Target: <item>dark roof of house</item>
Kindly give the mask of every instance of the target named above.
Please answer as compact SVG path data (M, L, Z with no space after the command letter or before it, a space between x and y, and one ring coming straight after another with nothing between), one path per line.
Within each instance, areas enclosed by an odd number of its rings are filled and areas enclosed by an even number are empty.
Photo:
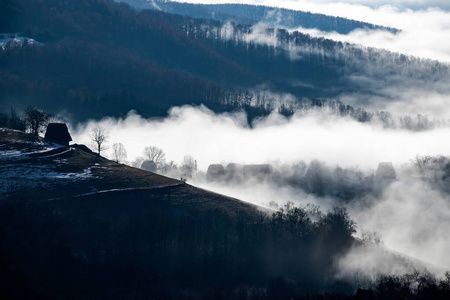
M66 124L64 123L49 123L47 129L44 139L46 140L58 143L67 143L72 140L71 136L70 135Z

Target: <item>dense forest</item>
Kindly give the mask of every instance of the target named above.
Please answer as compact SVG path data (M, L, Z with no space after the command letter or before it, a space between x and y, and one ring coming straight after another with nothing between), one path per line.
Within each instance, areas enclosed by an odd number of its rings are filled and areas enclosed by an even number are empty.
M6 32L17 32L42 44L6 45L0 52L0 104L22 110L29 105L37 106L49 111L67 113L76 121L108 115L121 116L134 109L144 116L163 116L171 106L187 104L204 104L215 111L228 111L244 107L250 115L265 114L265 110L253 104L258 100L254 95L264 90L291 94L299 103L306 98L329 98L356 90L364 96L377 95L380 91L353 78L365 76L400 87L406 78L416 85L423 79L442 90L447 87L438 83L448 78L448 66L439 63L372 49L362 49L354 45L316 38L297 32L227 23L211 20L194 19L152 10L135 11L125 4L106 0L88 0L63 2L54 0L28 1L11 1L6 2L1 12L0 28ZM280 106L276 98L263 105L274 107Z
M357 29L365 29L374 30L378 29L387 30L394 33L398 33L397 29L385 27L363 22L319 14L313 14L309 12L291 10L262 6L235 4L223 4L219 5L211 4L193 4L159 0L154 1L140 0L120 0L119 2L129 3L132 7L139 9L146 9L161 10L165 12L176 14L185 15L195 18L212 19L224 22L231 22L241 24L253 25L259 22L267 23L274 27L283 27L293 29L297 29L298 27L318 29L324 31L335 31L339 33L345 34Z
M335 258L343 254L351 247L376 247L371 240L357 241L351 236L357 226L349 217L345 209L337 207L325 214L315 206L296 207L289 203L270 216L260 213L233 216L218 209L205 211L171 205L166 201L172 192L176 198L177 190L148 193L133 192L90 196L50 202L41 202L29 195L18 196L11 202L1 202L0 237L4 242L0 262L2 269L2 294L13 297L77 299L124 299L128 298L157 299L291 299L322 299L317 295L327 292L328 299L352 299L357 288L363 286L373 299L446 299L450 292L449 277L439 280L430 274L412 270L410 274L402 276L381 276L373 283L361 277L359 282L336 278ZM394 256L396 263L409 267L409 261Z

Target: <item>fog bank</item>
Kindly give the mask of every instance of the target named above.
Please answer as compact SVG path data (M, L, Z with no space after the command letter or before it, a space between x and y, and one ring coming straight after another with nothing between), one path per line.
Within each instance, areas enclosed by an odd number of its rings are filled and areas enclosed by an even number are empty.
M242 0L238 1L220 0L208 0L204 1L194 0L183 1L183 2L198 3L236 3L260 5L306 11L351 19L396 28L403 31L395 35L384 31L373 31L357 30L347 35L340 35L336 33L328 33L312 30L302 30L313 35L360 44L371 47L382 48L392 51L420 57L450 62L450 43L448 38L450 31L450 3L446 1L438 1L400 0L396 1L374 0L370 1L352 0L335 1L329 0L316 1L300 0L284 0L275 2L267 0Z
M204 106L196 107L185 106L172 108L167 118L161 119L145 119L132 111L124 119L107 118L70 127L74 142L91 145L90 135L93 129L100 126L109 132L108 144L121 143L125 146L130 161L141 155L146 146L155 146L163 149L169 161L181 162L185 155L192 155L197 161L199 169L205 171L209 165L215 163L229 163L252 164L259 163L309 161L316 159L333 165L356 166L366 170L376 168L379 162L388 161L398 165L406 162L418 155L444 155L450 152L450 143L447 138L450 133L450 128L442 128L419 132L383 129L372 124L366 124L345 118L316 114L305 116L294 115L289 119L274 112L266 118L255 120L251 128L248 124L246 116L243 112L215 114Z
M146 146L155 146L164 149L167 160L180 164L186 154L196 158L200 175L198 179L188 179L189 183L266 207L273 201L279 205L291 201L298 205L316 204L325 212L338 202L330 196L321 197L306 192L299 187L256 179L234 184L206 181L204 174L210 164L219 163L257 164L269 163L280 170L301 161L308 162L319 160L331 167L338 166L360 169L365 177L372 174L380 162L392 162L397 169L418 155L446 155L450 153L450 127L418 132L388 129L369 123L360 123L351 119L314 113L307 115L295 115L289 118L273 113L267 117L255 120L251 126L247 123L247 117L243 112L216 114L204 107L183 106L171 108L166 119L145 119L132 111L123 119L108 118L76 125L70 128L74 142L90 144L90 133L94 128L102 127L109 132L108 145L121 142L127 150L129 162L140 156ZM348 205L350 217L356 221L358 228L380 232L387 247L443 268L450 269L450 260L447 254L450 244L450 238L447 233L450 223L450 196L413 174L386 186L378 196L369 194L360 199L352 200ZM363 275L371 278L376 271L398 273L405 268L401 265L378 264L372 261L372 269ZM343 257L340 263L349 266L345 260L355 261L348 271L360 268L367 264L354 258L365 257L358 250ZM386 257L385 252L371 252L374 260ZM346 276L346 270L342 270L342 276ZM407 265L405 271L410 271Z

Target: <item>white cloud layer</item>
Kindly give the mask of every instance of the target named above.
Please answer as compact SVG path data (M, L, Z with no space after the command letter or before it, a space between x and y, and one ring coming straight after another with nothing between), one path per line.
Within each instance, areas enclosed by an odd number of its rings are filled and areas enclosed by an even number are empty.
M450 266L450 258L448 251L450 244L450 237L447 232L450 225L450 198L448 194L444 194L434 189L429 185L421 181L408 181L404 180L394 183L385 190L381 200L375 203L373 207L361 210L357 209L350 210L351 215L355 217L361 227L375 229L383 234L384 242L395 250L423 260L433 264L438 267L449 270Z
M254 123L253 128L249 128L245 114L215 114L203 106L198 108L187 106L170 109L168 117L162 120L156 119L147 120L134 113L130 113L125 119L106 118L98 122L89 122L72 131L75 142L90 144L89 135L94 127L101 126L110 132L110 143L123 143L131 160L142 154L145 146L157 146L166 152L168 159L180 163L185 155L192 155L198 162L200 169L206 170L209 164L224 162L247 163L264 163L280 160L288 162L319 160L344 166L358 166L368 169L376 168L380 161L391 161L398 165L420 154L436 155L450 153L450 142L447 138L450 134L450 128L443 128L422 132L412 132L388 130L342 118L313 115L305 117L295 116L289 119L275 113Z
M434 155L450 153L450 127L416 133L397 130L385 130L373 125L359 123L353 120L313 114L305 117L295 116L288 119L277 114L273 114L254 123L252 127L248 126L246 117L243 113L227 114L215 114L204 107L184 106L171 109L166 119L145 119L133 112L123 119L107 118L70 127L74 142L90 145L89 135L94 127L101 126L109 131L109 145L120 142L124 145L131 160L141 155L146 146L156 146L165 150L167 159L180 163L185 155L191 155L198 161L199 169L205 172L209 164L233 162L243 164L259 163L288 164L317 159L331 166L356 167L364 171L374 170L380 161L391 161L396 166L406 163L417 155ZM445 268L450 268L450 260L447 254L450 244L450 239L447 233L450 222L450 197L417 180L410 181L404 180L389 186L379 200L372 200L374 204L351 207L350 214L358 223L359 228L380 231L388 247ZM274 186L261 181L245 185L223 185L191 181L204 187L257 204L267 204L273 200L281 204L290 201L300 204L312 203L320 205L325 211L333 205L333 199L317 198L302 191L288 186Z

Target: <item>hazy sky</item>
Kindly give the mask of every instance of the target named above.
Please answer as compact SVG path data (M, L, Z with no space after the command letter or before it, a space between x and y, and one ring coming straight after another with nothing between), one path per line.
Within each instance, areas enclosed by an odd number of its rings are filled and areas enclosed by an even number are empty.
M385 48L389 50L427 58L450 62L450 15L450 1L442 1L432 0L428 1L408 0L387 1L383 0L350 0L342 1L320 0L313 1L307 0L282 0L278 1L260 0L183 0L183 2L198 3L232 3L257 4L281 7L343 17L401 29L401 33L394 35L384 32L373 32L359 31L344 35L325 33L317 31L307 31L313 36L324 36L328 38L362 44L366 46Z

